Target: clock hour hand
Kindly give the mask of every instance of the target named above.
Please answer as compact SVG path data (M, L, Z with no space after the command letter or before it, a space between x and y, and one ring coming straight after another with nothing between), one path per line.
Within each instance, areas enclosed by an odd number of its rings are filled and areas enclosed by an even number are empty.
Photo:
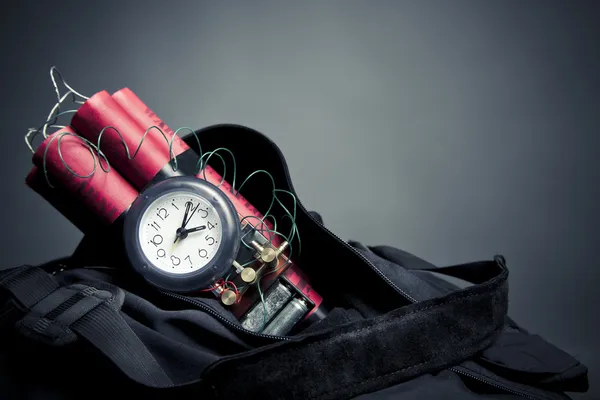
M201 225L190 229L180 228L177 229L174 244L180 239L182 240L186 238L188 234L206 229L206 225Z
M206 226L204 225L200 225L202 226L193 227L195 228L185 229L183 232L183 234L187 235L188 234L194 232L200 231L206 229Z

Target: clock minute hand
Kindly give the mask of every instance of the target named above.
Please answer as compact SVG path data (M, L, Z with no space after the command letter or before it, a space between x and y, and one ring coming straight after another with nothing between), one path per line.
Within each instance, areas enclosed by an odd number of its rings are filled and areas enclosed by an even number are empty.
M191 208L192 204L191 202L186 202L186 206L181 227L182 231L184 229L188 219L188 215Z
M175 244L183 234L185 230L185 225L187 224L188 216L192 203L190 202L186 202L186 206L182 222L181 227L176 230L176 233L174 243Z
M199 207L200 205L200 203L198 203L191 211L191 213L187 219L188 220L184 220L184 224L182 226L182 230L185 230L185 227L189 222L192 218ZM190 209L191 207L191 203L187 203L190 204Z

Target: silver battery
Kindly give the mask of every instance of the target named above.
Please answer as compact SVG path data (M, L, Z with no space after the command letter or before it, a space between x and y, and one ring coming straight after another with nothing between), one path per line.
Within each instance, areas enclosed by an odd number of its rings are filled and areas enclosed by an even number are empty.
M304 300L295 298L290 301L273 319L262 332L264 334L278 336L285 335L305 316L308 311L308 308Z
M292 291L278 281L273 284L271 288L264 297L264 307L260 300L244 315L240 321L243 327L253 332L260 332L276 313L285 306L292 297Z

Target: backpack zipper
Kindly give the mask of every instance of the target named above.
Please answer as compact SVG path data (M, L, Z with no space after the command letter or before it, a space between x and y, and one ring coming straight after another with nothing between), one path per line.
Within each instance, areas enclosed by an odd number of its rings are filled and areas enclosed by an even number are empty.
M174 293L169 292L161 290L157 291L166 296L180 300L193 305L198 308L206 312L219 320L230 327L242 332L248 334L252 336L264 338L272 340L290 341L292 339L288 337L266 335L254 332L249 330L245 328L240 325L236 324L223 316L217 311L210 307L202 303L191 298Z
M452 367L448 369L456 373L478 381L490 386L515 395L533 400L545 400L549 398L545 397L541 397L537 396L535 397L527 393L513 389L509 388L505 386L492 381L461 370L459 367Z

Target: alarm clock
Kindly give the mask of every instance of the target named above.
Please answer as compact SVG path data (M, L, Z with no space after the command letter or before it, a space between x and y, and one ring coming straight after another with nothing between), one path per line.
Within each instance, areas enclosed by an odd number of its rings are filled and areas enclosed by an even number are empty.
M188 293L208 287L231 271L241 243L241 233L240 222L233 204L225 194L213 184L193 176L178 176L161 181L145 189L132 204L126 216L123 227L125 251L133 269L152 285L170 292Z

